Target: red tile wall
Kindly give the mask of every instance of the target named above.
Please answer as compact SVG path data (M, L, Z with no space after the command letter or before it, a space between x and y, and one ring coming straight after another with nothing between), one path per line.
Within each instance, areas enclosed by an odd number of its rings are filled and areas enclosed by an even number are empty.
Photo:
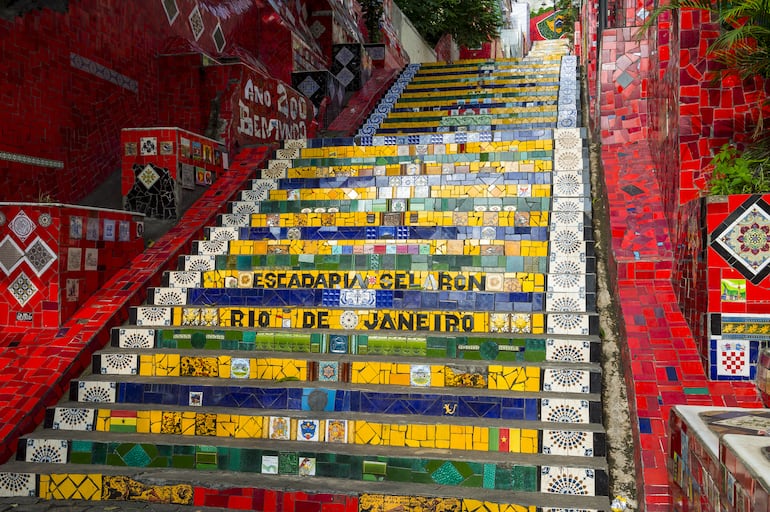
M120 165L120 129L127 127L168 125L168 113L162 110L170 103L183 103L167 93L159 94L175 80L195 81L199 66L177 59L172 70L165 67L169 60L155 57L184 48L184 53L204 53L214 57L238 55L262 62L267 73L289 83L292 64L291 33L300 33L307 47L323 62L319 47L307 30L287 26L285 13L278 14L270 7L257 7L253 2L196 2L192 0L177 0L179 12L171 24L160 2L125 2L114 0L83 0L69 3L68 13L58 13L47 10L33 11L11 22L0 21L0 123L0 150L63 162L63 169L36 166L0 161L0 200L35 201L47 194L59 202L75 202L89 193ZM171 124L199 133L206 133L210 104L199 97L188 97L190 103L172 110L186 112ZM71 53L103 66L97 75L70 66ZM194 8L199 8L204 29L196 41L188 18ZM121 87L104 77L113 71L134 82L136 89ZM221 27L225 44L220 54L212 37L216 26ZM179 84L171 84L171 90L183 90ZM307 29L301 15L296 22ZM187 57L199 63L201 57Z
M142 236L143 217L120 211L60 205L8 203L0 206L5 221L0 227L0 239L3 245L13 242L26 256L6 271L0 271L0 325L24 328L58 327L64 324L81 305L131 259L144 250L144 240ZM47 258L52 264L39 274L28 259L36 257L30 251L42 241L51 251ZM35 290L24 304L20 303L10 289L23 272ZM11 224L21 212L28 218L32 231L25 237L19 229L13 230ZM80 235L74 234L70 227L72 217L80 220ZM121 240L120 223L125 225L125 239ZM105 221L112 227L111 235L106 232ZM96 261L86 261L89 254L96 255ZM97 228L95 232L88 232L89 223Z

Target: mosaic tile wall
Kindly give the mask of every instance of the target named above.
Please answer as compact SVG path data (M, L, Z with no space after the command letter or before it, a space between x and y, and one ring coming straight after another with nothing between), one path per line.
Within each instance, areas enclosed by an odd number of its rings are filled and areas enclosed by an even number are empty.
M136 128L121 130L122 159L121 178L121 190L125 210L141 213L149 217L165 219L176 219L182 214L180 210L185 195L192 194L196 187L209 187L224 171L228 156L217 141L177 128Z
M770 207L767 202L770 196L735 195L724 197L713 197L707 202L708 252L708 290L709 342L705 359L708 363L711 378L723 380L732 379L756 379L758 354L767 347L770 340L770 326L767 313L767 298L769 283L767 276L770 272L768 254L770 239Z
M0 312L0 325L24 328L59 327L97 290L119 270L144 249L143 228L144 217L120 211L60 205L0 203Z

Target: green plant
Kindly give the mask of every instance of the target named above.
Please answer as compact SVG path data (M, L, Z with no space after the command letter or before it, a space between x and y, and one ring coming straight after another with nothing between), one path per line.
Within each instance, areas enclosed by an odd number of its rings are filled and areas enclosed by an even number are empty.
M361 5L369 42L372 43L379 43L381 39L380 25L384 11L383 0L360 0L360 5Z
M745 194L762 193L770 190L770 184L764 172L766 161L752 160L739 153L735 147L729 144L724 144L716 154L712 161L713 170L710 182L710 194L715 195Z
M429 43L434 44L446 33L450 33L457 44L469 48L475 48L490 40L499 36L499 31L504 22L498 0L396 0L396 4L409 19L417 30Z

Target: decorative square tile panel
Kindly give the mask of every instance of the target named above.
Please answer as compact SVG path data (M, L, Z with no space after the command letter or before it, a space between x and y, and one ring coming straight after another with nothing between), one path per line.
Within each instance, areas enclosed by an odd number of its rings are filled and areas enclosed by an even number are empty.
M21 307L25 306L34 295L39 291L37 287L25 273L21 272L11 284L9 290Z
M718 376L739 377L749 377L751 368L750 359L750 347L747 341L717 339L716 344L716 370Z
M157 137L141 137L140 140L140 156L152 156L157 154Z
M411 365L410 370L410 382L411 386L422 387L430 387L431 383L431 369L430 365Z
M578 456L583 457L592 457L594 453L593 446L593 434L589 432L573 430L558 430L544 429L542 432L542 453L553 455Z
M562 339L555 339L551 338L546 340L545 348L546 352L546 361L577 362L591 362L591 351L590 342L582 340Z
M335 382L339 381L339 361L319 361L318 366L318 381L325 382Z
M77 381L78 388L77 397L78 402L101 403L116 403L116 384L113 382Z
M291 422L289 417L277 417L271 416L268 420L268 431L269 439L278 440L290 440L290 426Z
M585 400L562 399L544 398L541 402L540 420L546 422L569 423L579 424L584 423L590 423L589 408L589 402Z
M262 455L261 474L278 474L278 469L279 459L277 455Z
M215 270L216 267L215 262L215 256L205 255L189 255L184 257L184 271L202 272L203 271Z
M326 422L326 434L325 441L331 443L347 443L348 435L348 424L347 420L335 419L328 419Z
M37 495L37 490L36 475L32 473L0 472L0 497L33 497Z
M760 283L770 272L770 205L758 196L752 196L737 209L720 224L710 235L710 246L745 277L754 284Z
M9 222L8 226L15 235L24 243L36 228L36 225L32 219L21 209L14 218Z
M67 462L68 444L67 440L43 439L26 439L25 462L40 463L45 463L64 464Z
M147 164L137 176L137 181L143 185L148 190L160 179L160 175L155 171L154 167L150 164Z
M78 408L56 407L54 413L52 424L52 429L86 431L93 431L95 423L96 409Z
M181 305L185 305L187 301L187 294L186 290L182 288L166 287L153 288L153 304L161 306Z
M319 441L320 437L320 420L314 419L297 419L297 428L296 439L299 441Z
M8 235L0 242L0 268L6 275L10 275L12 271L16 269L20 264L24 262L24 252L14 240Z

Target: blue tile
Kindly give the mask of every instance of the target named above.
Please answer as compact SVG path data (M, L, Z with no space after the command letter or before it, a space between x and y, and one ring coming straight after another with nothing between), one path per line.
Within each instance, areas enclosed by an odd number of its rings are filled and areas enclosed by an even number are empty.
M645 434L650 434L652 433L651 422L650 418L639 418L639 429L640 433Z

